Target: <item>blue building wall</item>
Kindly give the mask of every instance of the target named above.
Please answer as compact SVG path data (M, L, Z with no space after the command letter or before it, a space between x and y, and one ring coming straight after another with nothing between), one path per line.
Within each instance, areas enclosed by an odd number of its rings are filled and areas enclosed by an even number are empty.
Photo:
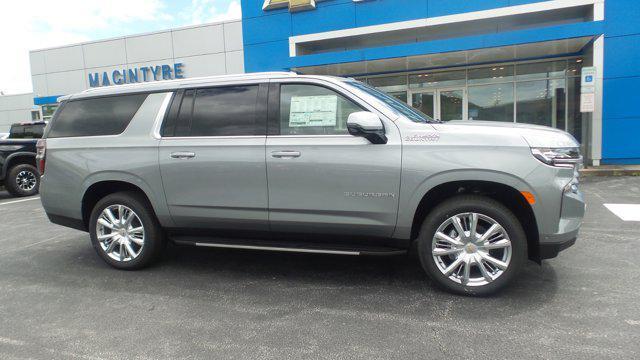
M604 29L605 41L603 97L603 144L603 162L613 164L640 164L640 1L634 0L607 0L605 4L605 25Z
M605 21L571 24L524 30L500 32L457 38L341 52L307 55L289 58L289 37L291 36L453 14L538 2L542 0L374 0L356 3L351 0L329 0L317 2L317 10L291 13L286 9L262 11L263 0L242 0L245 67L246 72L285 70L297 67L340 63L502 46L594 35L605 34L605 56L603 114L603 163L640 163L640 106L633 106L640 103L640 16L640 0L605 0Z

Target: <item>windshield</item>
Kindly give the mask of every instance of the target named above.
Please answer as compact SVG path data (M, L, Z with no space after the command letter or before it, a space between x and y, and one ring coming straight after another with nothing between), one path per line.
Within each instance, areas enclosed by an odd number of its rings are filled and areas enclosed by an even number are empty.
M350 80L346 83L374 97L388 106L396 112L414 122L423 123L438 122L422 112L391 96L375 88L361 82L353 80Z

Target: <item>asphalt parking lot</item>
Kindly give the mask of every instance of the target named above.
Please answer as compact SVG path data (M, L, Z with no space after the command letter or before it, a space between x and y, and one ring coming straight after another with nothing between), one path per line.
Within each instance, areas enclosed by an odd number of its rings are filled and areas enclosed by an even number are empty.
M640 204L640 178L593 178L582 185L589 206L578 244L539 266L531 262L515 285L495 297L473 298L454 296L436 289L414 259L405 257L383 258L362 258L316 255L282 254L229 250L169 248L162 263L141 272L115 271L100 260L90 245L87 234L49 224L37 198L15 200L0 191L0 359L130 359L186 358L273 359L322 358L326 359L417 358L600 358L632 359L640 357L640 222L622 220L604 207L605 203Z

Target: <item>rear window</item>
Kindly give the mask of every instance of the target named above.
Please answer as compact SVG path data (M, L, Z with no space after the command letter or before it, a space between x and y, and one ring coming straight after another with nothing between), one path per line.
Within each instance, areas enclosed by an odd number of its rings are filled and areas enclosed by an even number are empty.
M45 124L17 124L11 126L9 138L16 139L38 139L42 137L44 132Z
M116 135L122 133L126 128L135 114L146 98L148 94L135 94L131 95L116 96L70 101L63 106L51 124L51 129L47 136L51 138L64 137L98 136L105 135Z

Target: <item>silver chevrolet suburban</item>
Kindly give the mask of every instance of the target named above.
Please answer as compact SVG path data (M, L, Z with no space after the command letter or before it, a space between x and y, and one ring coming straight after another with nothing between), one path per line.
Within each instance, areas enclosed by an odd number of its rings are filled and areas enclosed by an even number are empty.
M578 187L577 168L582 161L575 138L564 132L546 127L478 121L439 122L376 89L352 79L284 73L263 73L181 80L95 89L60 98L61 104L38 147L42 203L51 222L89 232L94 249L109 264L120 269L139 269L157 259L167 241L192 246L345 255L380 255L416 252L426 273L441 287L459 294L483 295L495 292L513 280L528 259L539 262L574 244L586 207Z

